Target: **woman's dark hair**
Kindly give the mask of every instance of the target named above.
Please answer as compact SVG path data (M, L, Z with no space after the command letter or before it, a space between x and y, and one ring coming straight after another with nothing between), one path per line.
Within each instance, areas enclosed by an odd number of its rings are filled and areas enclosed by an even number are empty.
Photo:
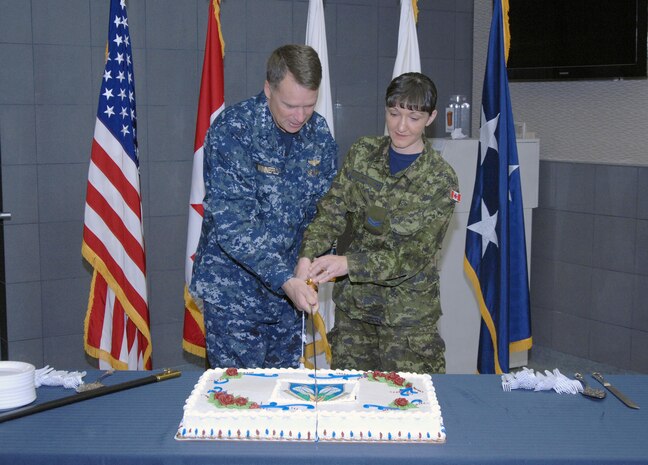
M300 85L311 90L318 90L322 77L322 70L320 61L317 53L311 46L290 44L277 48L270 56L267 63L266 79L272 88L276 89L279 84L285 77L287 72L291 73Z
M430 114L436 109L437 97L437 90L435 84L430 78L423 74L415 72L408 72L400 75L392 80L387 89L385 100L387 107L399 107L414 111L419 111L426 112Z

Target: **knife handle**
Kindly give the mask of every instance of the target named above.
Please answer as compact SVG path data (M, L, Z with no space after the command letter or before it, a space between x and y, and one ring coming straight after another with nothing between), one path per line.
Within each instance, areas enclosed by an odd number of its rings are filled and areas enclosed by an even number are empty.
M598 372L593 372L592 375L592 377L604 386L607 384L602 375Z

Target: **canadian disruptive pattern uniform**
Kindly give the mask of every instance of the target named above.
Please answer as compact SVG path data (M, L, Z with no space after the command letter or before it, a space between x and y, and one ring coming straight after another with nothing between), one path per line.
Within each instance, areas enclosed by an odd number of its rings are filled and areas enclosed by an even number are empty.
M405 329L407 340L387 341L380 349L383 368L404 368L418 372L445 372L444 345L436 326L441 313L437 257L459 196L458 180L455 172L427 140L423 151L409 167L392 176L389 165L389 137L363 137L352 146L340 172L318 206L318 214L305 233L300 256L313 258L327 252L333 240L343 233L348 219L350 226L351 241L344 253L348 261L348 276L335 282L336 326L342 326L350 319L363 322L365 327L376 326ZM335 328L332 332L333 365L337 368L376 369L375 354L363 354L353 349L360 345L363 335L350 333ZM418 366L415 361L401 360L408 355L400 346L408 346L412 353L424 354L425 366ZM374 367L360 367L366 363L374 363Z
M224 110L210 127L204 145L204 179L205 183L204 216L201 235L195 258L191 286L192 294L215 306L217 311L204 311L208 355L211 366L296 366L301 348L301 319L280 287L293 275L303 232L315 215L317 202L328 189L336 173L337 147L323 117L315 113L292 139L291 143L285 144L269 109L266 96L262 92L256 96ZM255 346L255 338L286 339L291 340L289 354L264 354L244 348ZM237 353L238 361L220 358L223 347ZM257 323L266 323L265 329L260 330Z

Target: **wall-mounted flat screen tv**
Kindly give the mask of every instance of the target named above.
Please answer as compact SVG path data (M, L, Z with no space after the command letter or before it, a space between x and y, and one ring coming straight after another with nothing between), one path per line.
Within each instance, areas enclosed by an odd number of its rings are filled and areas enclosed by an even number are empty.
M509 20L511 40L509 58L507 63L509 80L553 80L646 78L647 28L648 0L509 0Z

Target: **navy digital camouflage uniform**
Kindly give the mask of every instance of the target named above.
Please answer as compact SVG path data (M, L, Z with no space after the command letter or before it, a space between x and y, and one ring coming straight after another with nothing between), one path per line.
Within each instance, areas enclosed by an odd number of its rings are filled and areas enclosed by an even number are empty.
M225 109L210 127L204 145L204 179L205 183L204 216L200 240L195 257L191 287L192 294L203 299L207 354L211 366L260 367L297 366L301 351L301 314L294 309L281 287L293 274L303 232L314 216L317 202L328 189L336 173L337 146L323 117L316 112L294 137L291 148L287 154L267 103L266 95L262 92L256 96Z
M348 262L348 276L335 282L334 299L336 306L335 326L330 335L333 358L332 367L366 370L372 369L437 373L445 372L444 343L437 331L437 323L441 314L438 270L436 260L453 213L455 204L453 192L458 193L458 179L453 169L426 139L424 151L409 167L393 175L390 171L388 154L390 139L386 137L362 137L352 147L330 189L318 206L318 214L305 233L300 256L312 258L325 253L332 241L343 233L348 219L352 238L347 250L343 252Z

